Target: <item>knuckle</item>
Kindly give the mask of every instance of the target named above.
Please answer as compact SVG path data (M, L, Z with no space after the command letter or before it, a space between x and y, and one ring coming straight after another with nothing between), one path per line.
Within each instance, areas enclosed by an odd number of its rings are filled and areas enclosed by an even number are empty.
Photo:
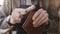
M46 14L48 16L49 16L47 12Z
M42 9L37 10L40 11Z
M42 11L45 13L47 13L47 11Z
M43 14L46 15L48 17L49 16L48 13Z
M44 9L40 9L38 10L42 10Z

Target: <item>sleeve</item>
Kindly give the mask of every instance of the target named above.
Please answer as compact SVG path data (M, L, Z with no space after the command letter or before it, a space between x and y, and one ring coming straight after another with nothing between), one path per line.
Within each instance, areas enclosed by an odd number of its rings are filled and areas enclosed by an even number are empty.
M6 16L6 15L0 7L0 28L8 28L9 26L8 22L10 18L10 15Z
M48 21L49 25L48 32L53 33L57 33L58 31L59 19L58 14L57 14L54 12L50 10L48 11L51 11L47 14L49 14L49 23ZM55 11L55 10L54 9L54 11Z
M10 17L10 15L9 15L11 11L10 6L11 8L11 4L8 2L11 0L4 0L4 2L2 6L0 8L0 28L6 28L10 27L10 26L7 21L9 21Z
M8 22L10 18L10 15L6 17L7 18L2 19L0 26L1 29L5 29L10 27L9 23Z

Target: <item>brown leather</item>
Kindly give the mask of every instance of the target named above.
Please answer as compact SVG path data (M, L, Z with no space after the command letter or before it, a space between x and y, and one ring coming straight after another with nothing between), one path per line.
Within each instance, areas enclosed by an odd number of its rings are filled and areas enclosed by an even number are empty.
M31 12L28 17L26 21L25 22L22 27L23 27L23 28L27 33L28 34L42 34L42 30L43 32L44 30L45 25L41 25L40 27L33 27L32 21L33 23L32 17L34 14L34 12Z

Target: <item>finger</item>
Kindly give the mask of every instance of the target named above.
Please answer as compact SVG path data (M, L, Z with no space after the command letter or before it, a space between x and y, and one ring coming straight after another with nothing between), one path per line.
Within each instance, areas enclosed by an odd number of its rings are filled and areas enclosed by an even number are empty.
M38 25L36 26L39 26L47 22L48 21L48 17L46 16L44 17L39 21L38 20Z
M39 23L38 27L39 26L45 23L46 24L48 24L48 17L44 19L45 20L40 23Z
M35 5L33 5L25 9L19 8L18 8L14 10L13 11L14 14L17 12L23 15L24 15L35 9Z
M35 5L33 5L27 8L23 11L20 13L24 15L35 9Z
M27 8L26 9L27 13L30 11L34 10L36 8L35 5L33 5Z
M47 15L46 18L41 21L41 23L45 23L45 24L48 24L48 20L50 20L48 19L49 16L48 16L48 13ZM45 19L47 19L46 21ZM44 21L45 20L45 21Z
M42 11L42 9L41 9L37 11L34 15L32 19L33 20L34 20L39 16Z
M43 19L42 17L40 22L43 22L47 17L48 19L48 14L46 12L43 17Z
M23 17L23 15L20 15L20 17L13 17L14 22L19 23Z
M39 12L37 12L35 13L32 19L33 20L34 20L39 16L40 12L43 12L41 11Z
M48 16L44 15L41 19L38 20L38 22L36 22L34 26L37 27L41 22L43 20Z
M44 16L44 12L43 12L35 19L37 20L34 19L33 25L34 25Z

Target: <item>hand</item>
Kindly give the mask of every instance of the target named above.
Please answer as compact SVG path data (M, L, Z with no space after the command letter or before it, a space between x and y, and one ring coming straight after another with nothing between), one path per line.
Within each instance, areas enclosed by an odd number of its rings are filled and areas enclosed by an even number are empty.
M42 25L43 24L48 24L48 14L46 10L40 9L34 14L34 15L32 19L33 19L33 25L34 27L38 27Z
M10 21L11 25L12 24L20 23L22 19L24 14L25 14L25 9L17 8L18 9L14 9L11 16Z
M33 5L25 9L19 8L13 10L10 20L10 23L13 24L20 23L22 18L23 18L23 15L26 14L35 9L35 5Z

